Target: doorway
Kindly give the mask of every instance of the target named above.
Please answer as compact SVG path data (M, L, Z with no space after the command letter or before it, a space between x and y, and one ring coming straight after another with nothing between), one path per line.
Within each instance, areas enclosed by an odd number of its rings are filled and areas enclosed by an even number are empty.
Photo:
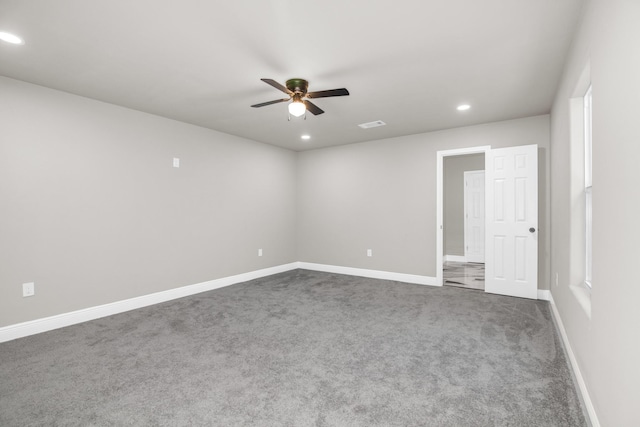
M472 153L447 156L443 159L443 251L444 260L442 268L443 285L480 290L484 290L484 259L485 237L484 181L485 153Z
M441 287L444 283L444 277L443 270L445 259L444 234L445 217L444 206L444 167L445 159L455 156L461 156L473 154L485 154L491 150L491 146L480 146L476 147L439 151L437 153L437 164L436 207L437 205L436 214L437 227L436 238L436 283ZM451 258L448 262L467 262L463 259L457 259Z
M538 201L538 179L537 144L493 149L489 146L437 151L436 226L436 284L443 287L445 254L444 247L445 225L444 200L444 170L445 158L478 153L484 153L485 157L485 292L532 299L538 299L537 269L538 265L538 223L537 219Z

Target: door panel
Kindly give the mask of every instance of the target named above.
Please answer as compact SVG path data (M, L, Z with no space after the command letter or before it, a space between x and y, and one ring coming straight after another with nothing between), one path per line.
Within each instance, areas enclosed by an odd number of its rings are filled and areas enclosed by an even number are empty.
M537 166L537 145L531 145L490 150L486 154L486 192L487 208L486 215L485 292L537 299L537 235L538 231L537 204L538 187Z
M504 255L505 237L496 235L493 236L494 256L494 277L498 279L504 279L505 265L504 261L505 261ZM485 278L485 284L486 282L486 276Z

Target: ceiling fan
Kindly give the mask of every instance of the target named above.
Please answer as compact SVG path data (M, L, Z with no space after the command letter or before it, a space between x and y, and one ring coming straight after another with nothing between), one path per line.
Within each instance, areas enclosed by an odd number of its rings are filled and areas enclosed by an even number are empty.
M295 78L287 80L284 86L277 82L271 79L264 79L263 77L262 81L287 94L290 97L252 105L251 107L256 108L292 100L288 107L290 114L296 117L304 115L307 110L313 114L318 115L325 112L307 99L341 96L345 96L349 95L348 90L344 88L320 91L312 92L307 92L308 86L308 81L303 79Z

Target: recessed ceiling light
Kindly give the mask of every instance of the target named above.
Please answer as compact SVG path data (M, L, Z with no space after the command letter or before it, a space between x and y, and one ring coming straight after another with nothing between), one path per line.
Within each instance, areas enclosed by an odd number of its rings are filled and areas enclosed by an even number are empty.
M310 135L305 135L307 134L303 135L302 134L301 139L305 140L309 140L310 139Z
M470 109L471 107L470 105L466 104L461 104L463 105L459 105L457 108L458 111L465 111Z
M13 34L5 32L0 32L0 40L4 41L8 43L20 45L24 44L24 41L19 37Z

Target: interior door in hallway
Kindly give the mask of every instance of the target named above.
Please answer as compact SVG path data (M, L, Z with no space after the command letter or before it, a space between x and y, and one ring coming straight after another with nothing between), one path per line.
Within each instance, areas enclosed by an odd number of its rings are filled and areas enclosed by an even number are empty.
M491 149L486 153L485 162L486 220L485 273L485 292L528 298L537 299L538 185L537 144L499 149Z
M484 171L464 171L464 234L465 256L467 262L480 263L485 263L485 175Z

